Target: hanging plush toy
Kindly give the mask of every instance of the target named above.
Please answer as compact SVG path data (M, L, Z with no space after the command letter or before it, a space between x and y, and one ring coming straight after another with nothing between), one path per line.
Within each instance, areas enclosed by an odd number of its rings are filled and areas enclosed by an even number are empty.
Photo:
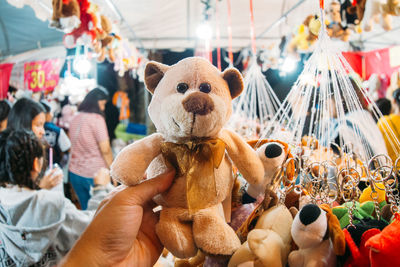
M101 27L102 31L98 33L98 34L95 46L95 51L98 55L97 61L99 62L103 62L105 60L106 56L110 62L114 62L115 60L115 55L113 45L113 43L115 39L116 38L120 39L120 37L116 35L112 32L112 24L110 20L105 16L101 14Z
M80 26L64 36L64 45L68 48L72 48L75 46L78 39L82 41L80 42L85 45L92 46L96 39L100 26L101 28L99 18L96 12L98 9L96 5L91 3L87 0L79 0L80 10L80 22L81 20Z
M341 18L343 22L344 22L348 25L359 25L362 20L364 16L366 1L367 0L346 0L342 2L341 3L341 11L340 11L342 16Z
M386 4L383 5L382 8L384 12L393 16L400 16L400 1L398 0L387 0Z
M365 12L363 22L365 32L366 31L371 31L373 27L373 23L377 23L377 24L381 22L383 29L387 30L387 31L392 29L392 18L389 13L384 10L383 7L386 3L386 0L369 0L366 4Z
M336 38L346 42L348 41L350 34L350 29L346 26L342 26L341 16L340 11L340 3L336 2L331 2L329 12L330 17L331 21L327 27L327 31L329 36L332 38Z
M314 43L316 42L321 25L317 17L313 15L309 15L304 21L302 25L299 26L297 34L294 37L289 44L288 49L290 53L296 51L300 53L309 53Z
M163 245L174 255L180 258L194 257L199 249L206 254L230 256L240 247L241 243L233 230L226 222L230 221L231 195L233 183L232 168L233 162L246 180L253 184L261 184L264 180L264 167L256 152L239 136L223 128L232 113L231 101L243 91L243 81L240 72L232 68L226 70L222 73L205 59L193 57L184 59L173 66L169 66L155 62L148 62L145 71L145 83L147 88L153 95L148 111L149 115L156 127L158 132L128 146L117 156L111 167L111 176L126 185L134 185L141 182L146 171L149 179L166 170L167 165L176 169L176 177L168 191L156 197L155 201L162 206L159 222L156 226L156 232Z
M331 267L336 266L336 255L343 255L345 252L345 239L338 220L327 204L322 204L320 207L314 204L307 204L298 212L293 222L291 230L292 237L299 249L291 252L288 261L290 267L306 267L310 266Z
M49 27L53 27L67 33L72 31L75 28L79 27L80 23L80 8L79 4L77 0L53 0L52 3L53 11L52 20Z

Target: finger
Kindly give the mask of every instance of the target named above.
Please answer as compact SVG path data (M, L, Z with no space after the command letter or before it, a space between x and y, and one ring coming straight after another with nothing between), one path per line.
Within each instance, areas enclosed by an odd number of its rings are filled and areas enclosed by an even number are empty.
M138 205L142 206L156 195L157 195L167 190L171 184L175 174L174 170L165 173L160 175L152 179L144 181L138 185L129 187L117 195L116 197L121 198L121 201L125 201L128 205Z

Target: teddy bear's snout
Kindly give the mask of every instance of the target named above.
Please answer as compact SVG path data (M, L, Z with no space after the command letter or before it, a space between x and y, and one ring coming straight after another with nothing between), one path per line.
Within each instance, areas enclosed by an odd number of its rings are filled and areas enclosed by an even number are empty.
M182 103L185 110L188 112L200 115L206 115L210 113L214 110L214 103L211 97L205 93L199 92L194 92L184 99Z
M299 218L302 224L307 226L317 220L321 213L321 209L316 205L312 204L306 204L301 210L299 216Z

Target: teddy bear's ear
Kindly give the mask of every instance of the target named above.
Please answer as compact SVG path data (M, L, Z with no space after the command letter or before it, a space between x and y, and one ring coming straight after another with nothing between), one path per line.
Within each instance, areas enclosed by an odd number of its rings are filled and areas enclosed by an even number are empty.
M149 61L151 62L148 62L145 68L144 77L145 84L147 89L148 90L153 94L158 84L163 77L166 71L168 70L169 66L153 61Z
M225 70L222 74L223 79L228 83L229 88L231 96L232 99L236 98L242 92L244 87L242 75L241 74L237 69L234 68L230 68Z

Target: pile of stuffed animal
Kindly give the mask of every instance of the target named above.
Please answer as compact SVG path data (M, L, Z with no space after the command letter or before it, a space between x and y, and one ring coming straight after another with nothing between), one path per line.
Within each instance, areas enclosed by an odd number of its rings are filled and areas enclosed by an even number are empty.
M125 185L134 185L140 183L145 175L149 180L171 167L176 170L175 180L167 191L157 196L154 200L161 208L159 220L155 231L166 249L176 257L175 266L311 266L336 266L340 264L347 266L400 266L400 261L397 252L400 247L400 223L398 214L392 215L390 206L386 204L384 187L377 191L367 185L358 201L347 203L317 204L311 201L307 191L294 185L297 175L291 162L292 157L288 145L278 140L257 140L247 143L238 135L224 128L232 112L232 100L243 91L243 81L240 72L233 68L221 72L204 58L187 58L171 66L149 61L145 69L145 85L153 95L148 111L151 119L157 128L157 132L124 148L118 155L111 167L111 176ZM242 187L234 170L238 171L247 185ZM282 191L281 184L287 189Z
M136 48L131 45L128 41L120 36L109 18L104 15L100 14L99 7L95 4L86 0L52 0L53 10L52 20L49 26L55 28L64 32L64 45L68 48L72 48L77 45L84 45L93 49L97 56L98 62L102 62L107 58L108 62L115 62L115 69L121 77L127 70L137 67L139 60L139 54Z

